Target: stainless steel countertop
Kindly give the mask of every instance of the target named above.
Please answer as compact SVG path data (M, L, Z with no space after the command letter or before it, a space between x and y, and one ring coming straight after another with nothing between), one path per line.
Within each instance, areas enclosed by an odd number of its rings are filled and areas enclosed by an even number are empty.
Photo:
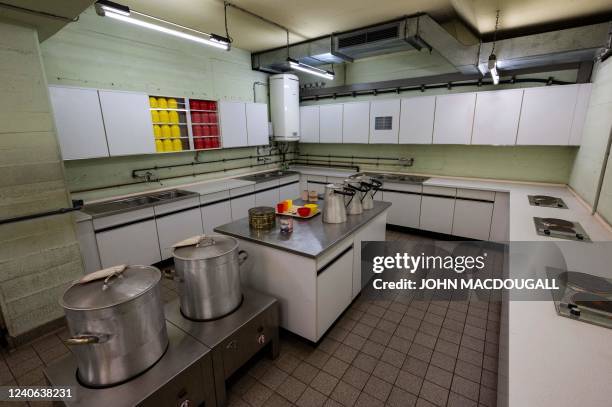
M168 191L148 193L126 198L105 201L87 205L82 208L82 212L87 214L94 218L109 216L132 211L145 208L157 206L190 198L199 197L199 193L178 189L174 189Z
M345 223L335 224L323 223L321 214L309 219L294 218L294 228L292 234L280 234L278 220L275 228L270 230L256 230L249 227L248 217L214 228L215 232L228 235L307 257L316 258L386 210L392 205L387 202L375 201L373 209L364 211L361 215L348 215ZM302 205L302 200L294 200L295 205ZM324 202L319 200L320 209L323 209Z
M107 407L112 406L134 406L142 402L153 393L168 383L190 366L199 361L209 353L210 349L177 327L167 321L167 326L169 341L169 346L162 358L148 370L136 377L122 384L102 389L93 389L80 385L76 378L76 359L72 353L53 363L43 370L51 386L69 386L74 388L73 398L64 401L67 406ZM212 382L213 378L207 378Z

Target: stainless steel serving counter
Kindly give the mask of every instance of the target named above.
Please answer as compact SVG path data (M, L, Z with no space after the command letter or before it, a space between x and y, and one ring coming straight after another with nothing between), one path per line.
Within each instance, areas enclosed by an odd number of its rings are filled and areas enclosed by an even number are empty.
M361 215L349 215L345 223L336 224L322 223L322 214L309 219L294 218L294 228L292 234L281 234L278 225L270 230L257 230L250 228L248 218L244 218L215 228L215 232L232 236L307 257L316 258L353 233L361 227L389 208L391 204L387 202L375 201L373 209L364 211ZM323 210L324 201L318 201L319 207ZM301 205L303 201L295 200L295 205Z

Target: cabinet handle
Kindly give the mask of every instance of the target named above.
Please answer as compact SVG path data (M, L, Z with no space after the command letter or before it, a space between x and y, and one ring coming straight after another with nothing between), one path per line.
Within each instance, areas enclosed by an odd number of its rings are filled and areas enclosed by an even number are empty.
M237 349L238 345L238 341L236 340L232 340L226 345L226 349L230 349L234 350Z
M353 249L354 244L353 246L352 243L350 246L345 249L340 253L333 259L320 269L317 272L317 276L321 274L325 271L331 266L348 252Z
M258 344L263 345L265 344L266 340L266 338L264 334L260 334L257 338L257 340Z

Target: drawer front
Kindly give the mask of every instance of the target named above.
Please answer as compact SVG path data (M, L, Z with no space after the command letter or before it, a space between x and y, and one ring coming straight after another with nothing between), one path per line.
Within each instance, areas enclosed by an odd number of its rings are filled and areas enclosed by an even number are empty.
M433 186L427 186L423 185L422 190L423 194L427 194L444 196L448 196L455 197L457 192L458 191L454 188L441 187Z
M98 231L98 230L119 225L130 223L135 221L142 220L152 219L154 216L154 211L153 207L147 207L149 208L138 209L123 213L115 215L107 216L99 218L94 218L93 221L94 230Z
M183 199L176 201L155 206L154 211L156 216L162 215L168 213L179 211L187 209L191 209L199 206L199 198L196 194L196 196L189 198Z
M279 316L278 311L278 304L276 302L259 315L247 323L238 331L233 335L229 337L218 346L222 353L224 374L226 379L230 376L256 353L269 343L278 333Z
M200 197L200 204L203 205L209 203L216 202L229 199L230 195L229 191L221 191L219 192L202 195Z
M477 200L481 200L485 201L494 202L495 198L495 191L486 191L470 189L457 189L457 198L463 198Z
M294 182L300 180L300 176L299 174L296 174L286 177L280 179L280 185L282 185Z
M255 189L254 185L247 185L247 186L235 188L230 190L230 197L234 197L250 193L254 193Z
M138 406L145 407L155 407L159 406L180 407L185 405L194 406L199 406L207 400L203 384L206 380L210 381L212 378L205 377L202 367L202 361L198 361L186 369L165 385L151 395ZM184 403L188 400L189 404Z
M258 191L271 188L278 187L280 183L280 179L275 179L277 180L266 181L255 184L255 191Z

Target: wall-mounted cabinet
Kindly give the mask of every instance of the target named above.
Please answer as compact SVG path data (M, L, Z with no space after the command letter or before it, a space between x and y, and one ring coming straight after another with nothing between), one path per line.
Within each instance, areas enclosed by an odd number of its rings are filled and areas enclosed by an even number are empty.
M399 144L431 144L432 140L436 100L436 96L425 96L423 97L408 98L401 100L401 111L399 125Z
M370 106L370 102L356 102L352 103L345 103L343 106L342 133L342 143L354 143L367 144L369 141L369 128Z
M188 150L191 148L189 138L189 125L187 117L186 100L187 99L154 95L149 97L149 103L151 119L153 127L152 137L154 138L156 153Z
M563 86L539 87L525 89L524 93L517 139L517 144L522 145L568 145L569 143L574 112L578 96L579 85L567 85Z
M400 100L396 99L390 99L388 100L372 101L370 107L370 143L373 144L377 143L392 144L398 144L400 108Z
M320 106L319 111L319 143L342 143L343 133L343 104L330 104Z
M300 109L300 143L318 143L320 139L319 134L319 124L320 120L319 111L319 106L301 106Z
M98 93L96 89L87 89L50 86L49 88L55 122L63 158L67 160L92 158L109 156L108 148Z
M470 144L476 97L476 93L462 93L460 94L455 94L436 96L436 103L433 136L433 144Z
M192 143L191 144L193 149L198 150L216 149L221 147L219 124L219 116L218 103L210 100L189 99L188 103L189 109L189 117L191 128Z
M248 145L251 146L265 145L269 144L268 108L266 103L246 103L246 110L247 132Z
M507 90L480 92L476 93L476 102L472 135L471 144L496 145L514 145L516 142L516 137L518 129L523 93L523 89L511 89Z
M141 154L151 154L156 153L154 139L151 135L151 119L149 109L149 97L145 93L114 91L105 91L99 90L99 95L103 118L110 155L115 156Z
M309 143L326 142L338 143L338 116L330 114L343 108L342 127L342 143L367 143L394 144L525 145L580 145L592 84L571 85L461 93L433 96L422 96L409 98L376 100L369 102L359 102L301 107L301 142ZM323 119L319 122L319 110L324 108ZM367 117L369 125L364 125Z
M246 117L246 108L244 103L240 102L219 102L220 124L223 146L228 148L248 146L247 126Z

